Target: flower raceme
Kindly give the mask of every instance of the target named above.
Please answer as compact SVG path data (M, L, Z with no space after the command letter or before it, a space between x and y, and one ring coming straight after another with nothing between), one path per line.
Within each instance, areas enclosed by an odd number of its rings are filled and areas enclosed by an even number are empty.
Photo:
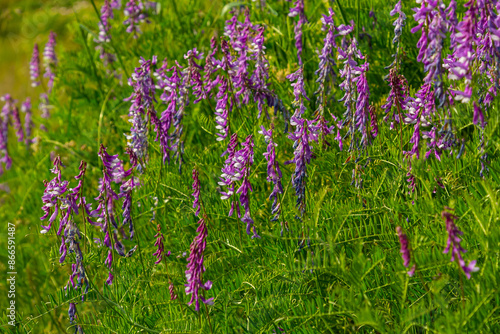
M441 214L446 223L446 228L448 236L447 245L443 253L448 254L451 250L451 262L456 261L468 279L471 279L471 272L476 272L480 269L476 265L477 260L470 261L467 266L462 256L463 253L468 252L461 245L461 240L459 236L463 235L463 232L459 230L455 224L455 220L459 218L453 214L449 212L450 208L446 208Z
M187 283L185 286L185 291L187 295L191 294L191 298L188 305L195 303L195 310L199 311L200 307L199 300L206 304L213 305L213 298L205 299L203 295L200 295L199 289L210 290L212 283L209 279L203 284L202 277L206 269L204 265L204 254L206 247L206 240L208 233L206 222L206 214L198 221L198 227L196 231L198 234L194 239L190 247L190 254L188 258L187 270L185 272ZM200 204L199 197L199 184L198 172L194 169L192 174L193 180L193 188L195 191L193 194L194 199L193 203L193 207L199 207ZM171 298L175 299L172 293L171 291Z
M399 240L401 247L400 253L401 253L404 262L404 266L407 268L409 267L411 260L411 255L409 243L407 235L403 233L402 227L398 226L397 225L396 230ZM415 263L407 273L411 278L414 275L416 267Z

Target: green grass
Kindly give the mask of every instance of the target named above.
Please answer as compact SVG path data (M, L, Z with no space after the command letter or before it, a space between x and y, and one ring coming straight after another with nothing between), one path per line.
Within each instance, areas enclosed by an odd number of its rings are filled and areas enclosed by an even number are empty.
M224 21L231 18L224 3L196 0L164 0L159 15L142 25L143 34L136 40L126 33L121 12L113 21L112 42L122 61L115 64L121 80L108 73L93 46L99 18L90 3L77 3L74 15L71 2L52 1L49 8L67 8L52 18L48 9L29 2L9 3L7 13L11 19L1 26L0 50L8 44L8 34L20 34L26 22L47 14L48 24L35 28L41 51L51 29L58 31L58 66L55 88L50 96L53 106L47 132L37 131L40 141L28 150L10 132L9 151L13 159L13 168L0 177L0 183L9 185L10 191L0 191L0 219L6 227L0 230L0 309L7 309L7 286L3 277L7 270L7 222L16 223L16 287L17 327L8 326L4 310L0 315L0 333L73 333L67 313L69 302L78 302L78 323L88 333L280 333L279 327L290 333L500 333L499 253L500 245L499 126L498 97L489 113L486 134L491 173L483 180L479 175L478 132L469 133L465 154L460 161L443 153L441 164L434 159L413 161L413 172L417 179L416 193L408 196L406 167L401 161L399 133L389 130L380 108L390 91L384 79L394 51L392 21L389 12L395 3L378 0L338 1L306 1L306 12L309 22L304 28L304 71L308 96L307 117L315 110L315 72L324 36L320 19L332 2L337 24L355 19L373 38L360 40L360 50L369 57L371 101L377 106L380 134L366 152L370 159L363 171L364 188L358 189L351 185L351 172L356 164L334 145L330 148L314 147L316 157L308 168L307 212L302 222L296 220L295 195L290 181L294 166L282 164L293 157L292 143L283 132L284 124L282 115L270 117L277 127L278 157L283 173L283 219L290 228L280 236L281 225L270 221L271 202L267 198L272 186L266 182L265 142L258 131L262 123L267 129L271 120L258 117L255 103L233 109L230 122L241 138L254 133L255 161L252 171L251 211L262 239L239 238L239 220L227 216L230 204L220 200L217 183L227 142L215 142L214 100L188 106L184 120L185 162L181 176L175 163L162 166L158 144L151 139L149 165L141 178L142 186L134 194L133 215L137 239L123 242L128 250L136 244L140 246L131 258L114 258L115 281L111 287L104 284L108 272L103 263L107 252L91 241L103 237L101 231L76 219L84 235L84 263L92 286L83 304L78 291L63 292L75 256L69 256L63 265L59 265L59 240L53 228L47 235L40 234L43 180L51 180L51 154L60 155L64 164L63 179L72 180L82 159L89 164L83 192L89 200L98 196L97 181L102 174L97 152L101 143L125 161L128 103L123 101L132 91L126 82L141 56L148 60L154 55L184 64L183 54L195 47L208 54L211 36L223 34ZM250 1L252 23L264 25L271 86L287 106L291 111L292 89L285 76L297 68L293 36L293 19L288 17L289 2L268 0L269 8L263 11ZM192 205L191 170L196 167L200 171L201 195L208 215L208 237L204 278L214 282L206 297L215 297L214 305L195 312L184 292L186 260L182 253L188 251L197 227ZM13 57L9 50L0 52L3 67L16 71L5 76L8 83L0 86L0 94L10 93L20 100L30 95L36 108L39 91L29 88L28 64L33 40L20 39L20 57ZM443 254L447 238L445 224L440 214L445 206L454 207L463 236L466 262L477 259L480 270L467 280L448 254ZM403 35L403 71L413 93L420 87L424 68L416 60L419 34L411 35L413 1L402 7L409 17ZM400 225L408 234L418 268L415 277L407 277L395 228ZM461 134L472 129L472 105L458 105L453 116ZM173 254L159 265L154 265L156 224L160 224L166 239L164 248ZM327 109L339 117L343 112L342 104L331 100ZM170 301L167 276L173 281L180 299ZM403 144L409 148L412 126L405 126ZM373 7L379 21L374 29L367 12ZM303 233L310 235L310 245L299 249ZM27 5L21 19L16 19L16 6ZM156 220L151 222L155 196L158 200ZM337 84L333 94L339 99L342 95ZM35 122L43 122L35 110ZM445 188L436 185L439 178Z

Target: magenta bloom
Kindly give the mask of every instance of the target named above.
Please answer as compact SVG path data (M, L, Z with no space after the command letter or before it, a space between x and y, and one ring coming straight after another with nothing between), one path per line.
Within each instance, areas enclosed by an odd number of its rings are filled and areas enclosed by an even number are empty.
M470 261L468 265L465 264L465 261L462 256L463 253L468 252L461 245L461 240L459 236L464 234L458 228L454 222L458 217L445 210L450 208L446 208L441 214L446 223L446 228L448 235L447 246L443 252L443 253L447 254L451 250L452 255L451 258L451 262L456 261L462 269L467 278L470 279L472 272L476 272L480 269L476 265L477 260Z
M188 258L187 270L185 271L187 282L185 290L187 295L191 294L191 298L188 305L195 303L195 310L199 312L199 300L201 299L203 303L211 305L213 304L213 298L206 299L199 293L199 289L209 290L212 286L212 282L208 280L205 284L202 281L202 276L206 269L203 263L204 257L204 253L206 246L206 240L208 233L207 227L205 222L206 216L205 216L198 221L197 235L194 239L190 247L190 254ZM193 170L193 189L199 188L199 182L196 170ZM194 204L199 202L199 194L195 196L193 193L194 199Z
M408 239L406 234L404 234L402 229L400 226L396 226L396 231L398 235L401 247L400 253L401 252L405 267L408 268L410 264L411 260L411 255L409 243ZM416 267L415 263L407 273L411 277L414 275Z
M160 224L158 224L157 229L158 233L155 236L156 240L154 245L158 248L157 249L155 253L152 254L157 257L157 262L156 260L155 264L159 264L162 260L165 252L164 251L164 245L163 240L164 242L164 237L162 233L161 232L161 228ZM168 252L167 256L169 256L171 252Z

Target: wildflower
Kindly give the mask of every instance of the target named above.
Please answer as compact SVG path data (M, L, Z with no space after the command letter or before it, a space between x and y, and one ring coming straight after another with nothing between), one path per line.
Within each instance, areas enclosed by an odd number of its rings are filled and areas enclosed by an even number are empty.
M68 314L70 319L70 323L73 323L75 321L76 307L75 303L69 303L69 305Z
M387 115L383 118L387 122L390 117L391 122L390 126L391 130L394 129L394 123L399 124L404 113L407 107L405 102L408 96L406 79L403 75L399 75L396 68L391 68L388 79L391 90L385 104L381 106ZM391 116L391 110L395 110L393 111ZM393 109L393 105L395 108Z
M273 186L273 190L269 196L269 200L273 199L271 214L274 215L271 221L278 221L281 211L280 203L278 203L278 196L283 193L283 189L281 180L282 178L282 173L276 160L276 150L277 144L274 142L273 135L274 126L272 124L271 129L267 130L261 125L261 131L259 131L264 137L267 144L267 151L263 154L267 161L267 181L272 182Z
M5 169L8 170L11 168L12 162L11 158L10 158L7 146L8 142L8 133L9 115L11 114L14 107L15 100L8 94L5 95L0 97L0 100L5 102L0 114L0 176L3 172L2 162L5 166Z
M139 26L140 22L145 22L149 23L149 20L147 20L147 16L144 10L144 6L141 0L129 0L125 6L124 13L127 18L123 23L127 27L126 29L127 33L134 33L134 38L137 38L139 33L141 33Z
M229 123L228 114L232 111L233 105L232 99L229 100L228 88L228 84L226 78L221 78L219 81L219 93L218 91L217 96L216 113L215 111L216 119L216 128L219 132L217 135L217 141L223 141L228 136L229 132Z
M257 31L257 35L253 38L252 47L250 50L252 59L255 61L255 69L250 78L250 80L253 92L254 100L257 104L259 112L257 117L260 118L262 112L268 89L268 85L266 82L269 78L269 63L265 56L264 35L265 27L259 27Z
M313 125L313 121L309 121L301 118L296 118L292 117L292 122L297 125L295 132L290 134L288 138L294 141L293 148L294 146L294 158L291 160L284 163L287 164L295 163L295 169L292 175L292 183L297 197L296 201L296 205L302 217L306 211L306 190L307 170L307 166L310 162L312 157L312 151L310 145L311 141L317 141L318 139L317 128Z
M185 271L187 282L185 285L185 291L187 295L191 294L191 298L188 305L195 303L195 310L199 312L199 300L201 299L203 303L211 305L213 304L213 298L206 299L199 294L199 289L209 290L212 286L212 282L208 280L205 284L202 281L202 276L206 269L203 263L204 259L204 252L206 248L206 239L208 234L208 230L205 222L206 216L205 214L198 222L198 227L196 231L198 234L194 239L190 247L190 254L188 258L187 270ZM193 170L193 188L199 188L199 181L197 175L197 171ZM194 203L199 202L199 197L194 195Z
M40 73L39 65L40 61L39 56L39 51L38 44L35 43L32 56L30 63L30 78L32 82L32 84L31 82L32 87L36 87L40 85L40 79L39 81Z
M56 34L51 31L49 36L49 40L45 46L43 54L43 60L45 72L43 76L49 79L48 83L49 93L50 93L52 89L55 76L54 70L57 65L57 58L55 52L56 38Z
M226 153L228 156L224 162L224 166L221 170L222 173L219 179L221 180L217 183L221 186L226 186L227 190L223 190L220 192L222 201L231 198L234 194L234 181L232 176L234 172L235 159L234 158L236 151L237 146L239 145L237 132L232 134L227 150L222 155L223 157ZM239 207L237 202L233 201L231 203L231 208L229 212L230 217L234 212L235 208L238 212L238 216L240 216Z
M109 42L110 40L109 32L111 28L111 24L110 19L114 18L113 17L113 12L109 0L105 0L103 5L101 9L101 13L99 25L99 33L98 37L97 42Z
M324 40L324 45L319 56L320 61L318 68L315 73L319 78L315 81L319 83L319 87L314 94L318 96L317 102L318 106L317 114L324 115L325 98L329 93L329 89L325 86L329 82L333 83L335 75L334 68L336 66L335 59L332 57L334 48L336 48L334 31L336 30L333 19L334 14L333 10L329 8L329 15L323 15L322 20L322 30L328 30L327 34Z
M147 158L148 139L147 136L147 122L146 113L150 114L155 114L153 103L156 101L155 96L155 86L151 74L151 67L155 65L157 59L154 55L151 60L146 60L141 57L140 62L141 66L136 68L132 76L128 81L129 85L133 87L134 91L130 97L123 100L130 101L131 105L129 111L129 121L132 125L130 131L130 135L126 135L128 140L127 144L132 150L140 162L137 166L140 172L145 165Z
M32 118L32 112L31 101L29 97L22 103L21 110L25 115L24 127L25 133L25 144L28 145L32 143L33 142L32 138L31 140L33 123Z
M24 134L22 126L19 112L18 107L14 106L11 111L11 115L13 122L13 126L16 132L15 132L19 142L22 142L24 139Z
M407 235L403 233L402 227L398 226L397 225L396 230L396 231L398 235L401 248L400 252L401 252L405 267L408 268L410 264L411 260L411 255L409 243ZM407 273L411 277L414 275L416 267L415 263Z
M443 252L443 253L448 254L451 249L452 254L451 259L452 262L456 260L458 264L462 269L467 278L470 279L472 272L476 272L480 269L476 265L477 260L470 261L468 265L465 264L465 261L461 255L467 251L461 246L461 240L459 236L464 234L458 228L454 222L458 217L446 210L452 210L452 209L445 207L441 214L446 223L446 228L448 235L447 246Z
M40 101L39 108L41 111L41 117L47 119L50 117L49 109L50 107L48 98L47 94L43 93L41 93L40 96Z
M169 282L169 289L170 297L172 301L178 298L177 294L175 293L175 289L173 283L171 282Z
M164 245L163 240L164 242L164 237L162 233L161 232L161 227L159 223L157 226L157 233L154 237L156 238L155 244L154 244L157 248L156 252L152 254L157 257L157 262L156 260L155 264L159 264L162 260L164 255ZM168 252L167 256L169 256L171 252Z
M394 16L395 14L399 14L398 18L394 21L393 26L394 24L395 28L394 32L395 36L393 39L393 43L395 44L400 42L403 27L405 26L406 16L401 7L401 0L395 5L395 6L393 10L390 13L391 16Z
M299 16L299 20L295 24L294 31L295 37L295 46L297 50L297 54L299 65L303 65L302 58L303 45L302 38L302 26L308 22L305 14L304 7L304 0L294 0L292 9L291 7L288 17L294 17ZM292 0L287 0L290 1Z
M286 78L291 82L291 86L294 88L293 92L294 96L294 100L291 104L296 108L293 115L291 124L294 125L293 120L295 118L300 118L304 113L306 109L304 103L304 99L309 100L306 93L304 84L303 69L301 66L296 72L289 74Z

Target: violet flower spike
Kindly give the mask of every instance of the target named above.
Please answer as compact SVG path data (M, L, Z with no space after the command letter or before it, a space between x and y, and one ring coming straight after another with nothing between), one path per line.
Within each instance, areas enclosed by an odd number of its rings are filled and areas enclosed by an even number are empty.
M12 161L9 155L8 148L8 134L9 116L11 115L14 105L17 101L12 98L9 93L5 95L0 97L1 101L5 102L0 114L0 175L4 174L2 164L4 164L6 170L11 169Z
M157 248L156 252L152 255L157 257L157 262L156 260L155 264L159 264L162 260L164 255L164 245L163 240L164 242L164 237L162 233L161 232L161 227L159 223L157 226L157 234L154 236L156 239L154 246L158 247ZM169 256L171 252L168 252L167 256Z
M450 208L446 208L441 214L446 223L446 228L448 235L447 246L443 252L443 253L447 254L451 250L452 254L451 261L456 261L462 269L467 278L470 279L471 277L471 273L479 271L479 269L476 265L477 260L470 261L468 265L465 264L465 261L461 255L467 251L461 246L461 240L459 236L464 234L458 228L454 222L458 217L447 211Z
M302 26L308 22L304 9L304 0L293 0L293 7L290 8L289 17L299 16L299 20L295 24L294 31L295 37L295 46L297 50L297 54L299 65L303 65L302 58L303 47L302 36Z
M23 130L19 112L17 106L14 106L11 111L12 123L15 130L16 137L18 138L18 142L22 142L24 139L24 132Z
M31 84L32 87L36 87L40 85L40 71L39 64L40 66L39 51L38 45L39 44L35 43L32 56L30 63L30 78L32 83Z
M138 171L142 171L147 161L147 153L148 143L147 114L152 115L156 114L153 103L156 102L155 95L155 85L151 76L152 72L151 67L155 65L157 59L154 55L151 60L146 60L141 57L140 62L141 66L136 68L132 76L128 81L129 85L133 87L134 91L130 97L123 100L130 101L131 105L129 111L129 121L132 125L130 131L130 135L125 135L128 141L127 144L138 158L140 162L137 166ZM162 129L155 128L157 132Z
M32 109L31 102L30 97L26 98L25 102L22 103L21 110L25 115L24 121L25 139L25 143L28 147L33 141L31 138L32 134L33 123L32 118Z
M403 233L402 227L398 226L397 225L396 229L401 247L400 254L401 252L404 263L404 265L407 269L409 267L411 260L411 255L409 243L407 235ZM416 265L414 264L411 269L406 273L411 277L415 274Z
M127 26L126 31L128 33L133 33L133 38L138 38L138 36L141 32L139 25L140 23L145 22L149 23L149 20L147 20L147 16L144 10L144 6L141 0L131 0L126 3L124 10L124 14L127 19L122 23Z
M185 291L187 295L191 294L191 298L188 305L195 303L195 310L200 311L199 300L201 299L204 304L213 305L213 298L206 299L199 294L199 289L209 290L212 286L212 282L208 280L205 284L202 281L202 276L206 269L203 263L204 257L204 252L206 248L206 239L208 234L208 230L205 221L207 215L204 215L198 222L198 227L196 231L198 234L194 239L190 247L190 254L188 258L187 270L185 271L187 282L185 285ZM199 182L197 170L193 170L193 189L199 189ZM199 201L199 192L195 191L193 205L194 207Z
M261 125L261 131L259 131L264 137L265 141L267 144L267 151L263 154L267 161L267 181L273 183L273 189L268 199L273 201L272 205L271 214L274 215L271 219L271 221L277 221L281 213L281 203L278 203L278 198L279 194L283 194L282 179L282 173L279 167L279 163L276 159L276 149L277 145L273 139L273 131L274 127L275 126L271 125L271 129L267 130Z
M227 138L230 130L229 125L229 121L228 114L232 111L233 105L232 99L229 99L228 88L228 84L226 78L222 77L219 81L219 91L217 94L217 99L216 109L215 113L216 117L215 119L217 124L216 128L219 133L216 133L217 136L216 141L222 141Z
M294 146L294 158L291 160L284 163L287 164L295 163L295 169L292 175L292 184L295 190L296 198L296 206L303 217L306 211L306 194L307 172L307 166L310 162L312 157L312 150L310 144L313 141L318 141L318 136L317 129L313 124L314 121L310 121L299 118L292 117L293 124L296 124L296 128L295 132L290 134L288 138L294 141L293 148Z
M58 61L55 52L56 39L56 34L51 31L49 36L49 40L45 46L43 53L43 62L45 71L44 76L49 79L48 84L47 83L49 94L52 89L55 76L54 70L57 65Z

